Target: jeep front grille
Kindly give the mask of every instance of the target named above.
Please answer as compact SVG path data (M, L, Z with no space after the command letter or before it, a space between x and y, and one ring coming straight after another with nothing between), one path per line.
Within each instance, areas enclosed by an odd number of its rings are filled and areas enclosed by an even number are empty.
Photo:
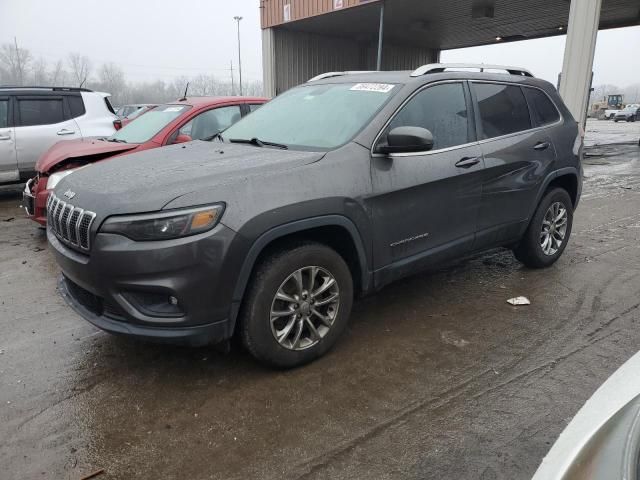
M90 250L90 228L96 216L94 212L84 210L61 200L52 193L50 193L47 203L47 222L50 227L57 237L66 243L86 251Z

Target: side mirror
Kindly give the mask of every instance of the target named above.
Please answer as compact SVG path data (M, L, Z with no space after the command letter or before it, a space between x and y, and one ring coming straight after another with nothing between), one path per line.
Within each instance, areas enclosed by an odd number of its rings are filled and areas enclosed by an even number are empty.
M175 144L183 143L192 141L192 140L191 136L184 134L179 134L172 143Z
M433 135L429 130L421 127L407 126L393 128L387 135L387 142L378 146L377 152L382 153L394 153L417 152L428 151L433 148Z

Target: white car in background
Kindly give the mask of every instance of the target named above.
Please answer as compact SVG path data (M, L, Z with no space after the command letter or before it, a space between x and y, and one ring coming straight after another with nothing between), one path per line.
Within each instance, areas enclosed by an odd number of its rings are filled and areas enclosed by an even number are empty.
M26 180L34 175L36 162L42 154L58 141L91 137L111 136L121 124L108 100L110 94L78 88L58 87L0 87L0 184L15 183Z

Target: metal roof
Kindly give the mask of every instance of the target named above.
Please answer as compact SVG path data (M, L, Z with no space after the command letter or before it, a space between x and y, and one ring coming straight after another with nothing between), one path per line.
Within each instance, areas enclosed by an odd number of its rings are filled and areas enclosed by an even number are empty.
M384 40L397 44L418 45L428 48L449 49L551 36L564 34L568 20L570 2L565 0L385 0ZM354 38L366 42L375 41L378 31L380 2L374 1L351 7L333 11L330 6L317 12L306 7L314 4L314 0L299 0L291 5L300 6L299 10L308 14L300 19L284 23L281 19L273 22L278 28L296 30L338 37ZM640 0L603 0L600 21L600 29L640 25ZM264 7L269 8L279 2L264 1Z

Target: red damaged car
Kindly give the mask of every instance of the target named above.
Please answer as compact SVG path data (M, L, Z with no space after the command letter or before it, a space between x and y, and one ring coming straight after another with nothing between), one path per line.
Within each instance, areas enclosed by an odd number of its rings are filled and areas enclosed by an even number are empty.
M217 134L266 102L267 98L253 97L189 97L169 104L159 105L125 126L110 137L102 138L89 138L58 142L42 155L36 164L36 176L27 182L23 195L23 204L30 218L42 225L46 225L46 204L49 193L62 178L82 166L116 156L193 140L210 140Z

